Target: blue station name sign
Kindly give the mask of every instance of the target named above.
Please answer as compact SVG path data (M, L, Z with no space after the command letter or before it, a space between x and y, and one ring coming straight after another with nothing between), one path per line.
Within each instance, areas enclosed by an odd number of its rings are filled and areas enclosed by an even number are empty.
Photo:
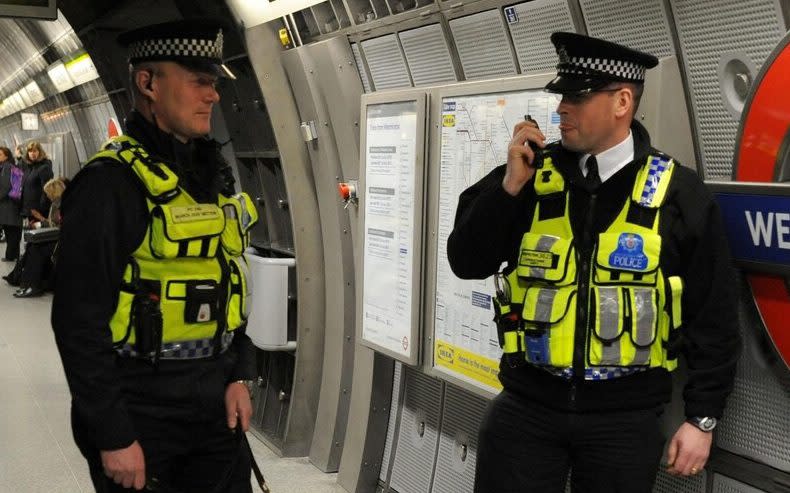
M731 183L710 182L706 183L712 190L721 209L733 257L744 270L752 272L761 272L773 274L790 274L790 185L761 183Z

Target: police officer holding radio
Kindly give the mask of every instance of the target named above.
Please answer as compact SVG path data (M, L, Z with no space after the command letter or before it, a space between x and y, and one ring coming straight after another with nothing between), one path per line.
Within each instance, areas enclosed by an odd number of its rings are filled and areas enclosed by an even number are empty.
M62 202L63 222L59 246L52 323L73 399L72 418L74 438L87 460L95 489L101 492L139 490L197 492L250 492L250 454L244 438L252 412L249 387L255 374L254 349L245 332L249 296L243 252L248 243L248 231L258 217L254 205L246 194L234 194L231 175L215 141L208 139L212 106L220 99L215 87L218 77L233 76L222 63L223 34L218 24L211 21L184 20L142 28L122 35L118 40L128 47L134 109L126 120L127 135L112 139L75 177Z
M454 229L448 241L448 258L455 274L464 279L487 278L508 262L498 281L495 312L503 354L499 373L504 389L490 404L479 433L476 492L563 492L569 469L573 492L651 492L666 441L658 422L672 389L671 375L682 352L689 369L683 394L687 418L668 443L668 473L691 476L703 470L711 449L713 428L721 417L732 386L740 344L736 310L737 292L719 210L698 175L651 146L647 130L633 118L643 90L644 73L659 62L654 56L606 41L572 33L554 33L551 38L559 56L558 73L545 90L563 95L559 107L561 141L548 144L535 122L525 121L515 127L506 162L461 194Z

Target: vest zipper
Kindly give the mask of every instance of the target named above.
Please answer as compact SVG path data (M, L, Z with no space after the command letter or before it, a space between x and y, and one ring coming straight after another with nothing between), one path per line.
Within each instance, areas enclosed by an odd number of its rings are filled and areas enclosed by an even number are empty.
M577 320L574 337L574 346L573 365L574 379L583 379L585 368L585 350L587 342L589 319L589 284L591 272L591 264L593 260L592 243L592 231L597 195L592 193L588 204L587 213L583 227L582 245L578 252L581 262L581 269L579 273L577 304ZM572 403L575 407L575 385L572 390Z

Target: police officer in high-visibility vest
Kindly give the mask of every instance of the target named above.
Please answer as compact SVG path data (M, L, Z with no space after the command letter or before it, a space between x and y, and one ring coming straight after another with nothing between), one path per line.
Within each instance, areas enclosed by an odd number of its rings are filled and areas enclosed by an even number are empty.
M256 373L254 348L244 332L251 294L243 253L248 244L249 229L258 220L255 206L246 194L234 192L232 176L216 142L208 138L212 108L219 98L216 88L217 78L233 76L222 63L223 32L216 22L204 20L184 20L146 27L123 34L118 40L128 47L133 110L126 120L126 135L111 139L76 176L62 201L63 222L58 252L52 323L73 399L72 421L75 440L88 462L97 492L142 490L196 492L250 492L250 455L242 439L252 414L250 387Z
M484 278L496 273L506 260L495 299L496 317L503 354L499 375L504 389L490 404L479 432L476 492L564 492L569 471L574 493L649 493L652 489L666 442L659 421L672 390L671 375L683 353L689 370L684 392L686 420L669 441L667 472L689 476L702 472L710 452L713 430L732 388L740 344L736 308L737 295L720 213L708 190L694 172L651 146L647 131L634 117L642 92L645 72L659 63L654 56L606 41L572 33L554 33L551 38L559 56L558 73L545 90L563 95L559 107L561 141L549 144L534 121L516 124L506 162L461 194L454 229L448 241L448 258L455 274L462 278Z

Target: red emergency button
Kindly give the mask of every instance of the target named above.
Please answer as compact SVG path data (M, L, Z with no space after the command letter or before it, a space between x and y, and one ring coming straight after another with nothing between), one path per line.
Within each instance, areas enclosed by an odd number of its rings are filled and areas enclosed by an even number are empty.
M338 185L339 192L342 199L346 202L353 201L357 199L356 186L354 183L340 182Z

